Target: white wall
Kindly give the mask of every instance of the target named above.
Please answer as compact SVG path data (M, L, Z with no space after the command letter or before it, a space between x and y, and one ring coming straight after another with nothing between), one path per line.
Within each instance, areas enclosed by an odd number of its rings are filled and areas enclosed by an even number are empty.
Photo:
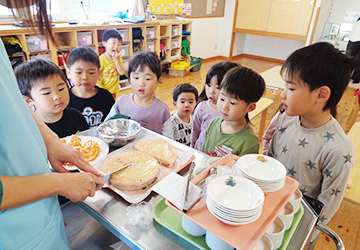
M224 17L212 18L198 18L190 19L193 21L192 26L191 49L191 54L198 57L206 58L218 56L220 55L228 57L230 48L235 5L236 0L226 0L225 4Z
M219 55L228 57L230 52L231 39L235 5L236 0L226 0L224 17L216 18L200 18L192 19L193 23L192 25L191 54L204 58L214 57ZM238 55L243 53L277 59L284 60L295 50L304 46L305 42L303 41L270 37L236 33L234 42L233 55Z

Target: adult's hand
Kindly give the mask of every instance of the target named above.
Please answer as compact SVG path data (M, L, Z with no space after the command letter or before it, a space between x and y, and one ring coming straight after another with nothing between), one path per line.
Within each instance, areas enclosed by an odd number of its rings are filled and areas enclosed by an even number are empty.
M29 109L40 131L47 149L48 157L51 164L54 169L55 170L61 173L69 172L63 167L63 164L68 162L76 166L83 171L92 173L97 176L103 177L103 174L92 167L82 156L79 151L76 150L62 142L59 138L30 108ZM98 185L99 189L100 189L102 185Z
M58 176L55 178L61 178L63 184L59 190L59 194L64 196L68 198L74 202L80 201L84 201L88 196L93 197L96 190L98 190L105 184L105 180L102 178L94 175L90 173L79 173L63 174L59 173L57 174L53 173ZM98 184L95 188L95 183Z

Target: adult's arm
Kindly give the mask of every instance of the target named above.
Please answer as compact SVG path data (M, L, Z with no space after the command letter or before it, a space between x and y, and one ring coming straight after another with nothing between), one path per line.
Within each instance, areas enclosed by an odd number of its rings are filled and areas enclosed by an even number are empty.
M105 180L90 173L46 173L44 174L25 176L0 176L3 187L3 195L2 202L0 206L0 210L3 210L27 204L56 194L64 196L75 202L84 200L89 196L94 196L96 190L97 190L104 184ZM95 189L95 183L99 184Z

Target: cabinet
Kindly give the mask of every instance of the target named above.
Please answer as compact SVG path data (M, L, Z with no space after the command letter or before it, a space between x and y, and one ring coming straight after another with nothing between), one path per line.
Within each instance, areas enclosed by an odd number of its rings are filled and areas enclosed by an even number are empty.
M175 22L173 21L169 22L169 21L164 20L160 22L159 36L160 38L160 49L159 53L161 60L163 64L171 63L172 61L181 60L185 60L190 63L190 53L189 53L191 45L191 21L179 21ZM182 53L182 45L184 40L186 41L185 44L189 45L189 49L187 50L184 49L187 53Z
M128 67L128 63L136 48L142 51L150 51L154 52L160 56L160 44L165 44L166 48L166 54L162 61L163 64L176 60L182 59L190 61L190 55L181 56L181 44L183 39L187 40L190 47L191 37L191 25L192 21L186 21L169 20L165 21L147 22L137 24L131 23L125 23L113 25L82 25L84 24L70 25L67 23L57 23L53 28L54 36L57 44L53 44L51 41L41 40L41 37L37 38L31 30L11 25L0 25L0 37L5 36L15 36L19 39L23 46L23 50L29 59L39 57L51 60L63 69L62 60L58 60L58 56L63 55L67 53L74 48L80 46L91 46L100 55L105 51L102 42L102 35L108 29L114 29L118 30L122 37L122 55L125 67ZM133 29L140 29L143 39L133 39ZM28 46L29 36L35 41L40 40L42 45L37 47L29 43L30 47ZM182 36L182 29L188 32Z
M235 26L234 31L237 32L280 37L301 40L306 40L306 38L312 15L315 4L315 0L303 0L299 1L289 0L238 0L237 6Z

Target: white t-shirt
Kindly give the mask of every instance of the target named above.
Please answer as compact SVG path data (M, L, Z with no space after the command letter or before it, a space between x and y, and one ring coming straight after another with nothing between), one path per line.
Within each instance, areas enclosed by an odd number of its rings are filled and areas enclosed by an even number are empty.
M165 122L164 126L163 135L188 146L190 146L191 135L192 125L192 116L190 116L190 121L191 122L187 123L181 120L177 113L175 113Z

